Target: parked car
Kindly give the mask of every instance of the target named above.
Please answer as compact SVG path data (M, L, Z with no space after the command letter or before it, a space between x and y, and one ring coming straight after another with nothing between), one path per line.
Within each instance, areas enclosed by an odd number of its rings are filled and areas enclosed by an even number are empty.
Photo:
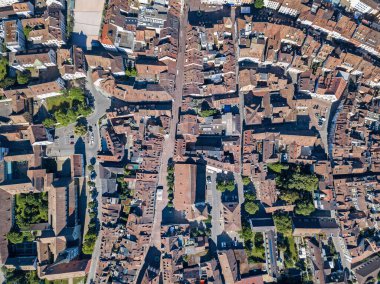
M212 183L211 176L207 176L207 178L206 179L208 184L211 184Z

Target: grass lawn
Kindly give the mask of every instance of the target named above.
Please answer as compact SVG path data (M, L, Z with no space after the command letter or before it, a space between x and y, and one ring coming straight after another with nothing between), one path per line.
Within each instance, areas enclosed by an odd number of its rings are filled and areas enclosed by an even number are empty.
M248 254L250 262L265 262L265 250L264 245L263 234L261 233L253 233L252 240L252 247Z
M71 106L72 104L72 99L68 96L64 95L60 95L60 96L51 97L46 99L47 107L49 112L53 112L54 110L58 109L61 104L67 104Z
M46 99L47 106L49 112L54 112L64 106L72 107L77 103L83 103L85 100L85 96L81 90L79 89L74 88L63 94L59 96L51 97Z
M299 259L298 257L298 253L297 253L295 244L294 239L292 235L288 235L284 238L286 238L287 246L286 251L284 252L287 257L285 259L285 264L286 268L294 268Z
M289 235L291 236L287 236L288 241L289 245L289 250L291 257L294 262L298 261L298 255L297 253L295 244L293 236Z
M51 281L45 280L45 284L68 284L69 282L69 280L67 279L63 279L61 280L57 280Z
M77 277L79 278L74 278L73 281L74 284L84 284L86 281L86 277Z

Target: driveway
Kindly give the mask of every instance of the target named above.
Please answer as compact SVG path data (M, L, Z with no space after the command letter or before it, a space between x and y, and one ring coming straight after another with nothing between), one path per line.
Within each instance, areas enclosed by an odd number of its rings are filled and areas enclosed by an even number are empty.
M72 37L73 43L84 48L91 49L91 42L94 40L98 40L99 33L101 25L103 11L105 0L76 0L75 4L74 13L74 27Z

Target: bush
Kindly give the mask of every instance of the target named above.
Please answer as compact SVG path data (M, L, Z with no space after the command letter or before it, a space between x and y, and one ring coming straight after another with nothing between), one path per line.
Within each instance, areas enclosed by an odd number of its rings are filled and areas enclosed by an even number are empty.
M259 206L255 203L250 201L249 202L245 202L244 207L245 211L250 214L253 215L259 210Z

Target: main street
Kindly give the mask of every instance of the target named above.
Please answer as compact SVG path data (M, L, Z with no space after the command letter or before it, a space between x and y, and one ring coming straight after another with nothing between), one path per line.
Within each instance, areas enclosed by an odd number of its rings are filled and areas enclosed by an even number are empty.
M159 176L159 182L158 184L163 186L163 196L162 200L156 200L154 221L151 238L151 244L161 250L161 234L162 212L168 202L167 184L166 182L168 163L169 159L173 156L177 126L179 118L179 113L182 100L182 88L184 80L184 63L186 44L186 28L188 20L187 5L186 6L182 0L181 18L180 22L179 45L177 59L177 70L172 110L172 118L170 128L170 133L164 142L163 151L161 157L161 164Z

